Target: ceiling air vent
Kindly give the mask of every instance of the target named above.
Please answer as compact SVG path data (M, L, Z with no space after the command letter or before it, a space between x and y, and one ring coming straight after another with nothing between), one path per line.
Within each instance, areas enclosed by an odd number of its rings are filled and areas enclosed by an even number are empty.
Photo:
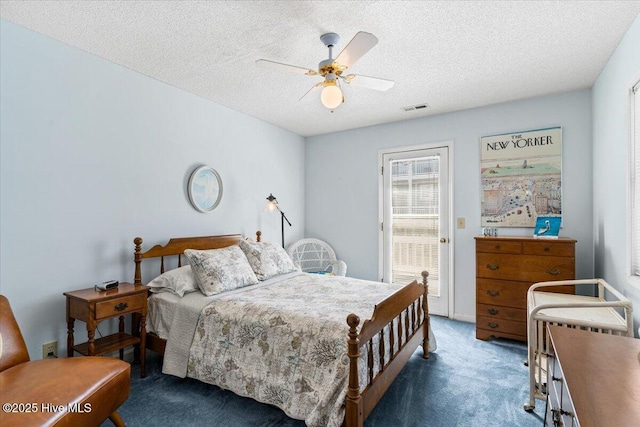
M420 104L412 106L405 107L401 108L406 112L410 112L411 111L427 109L429 107L428 104L424 103L425 104Z

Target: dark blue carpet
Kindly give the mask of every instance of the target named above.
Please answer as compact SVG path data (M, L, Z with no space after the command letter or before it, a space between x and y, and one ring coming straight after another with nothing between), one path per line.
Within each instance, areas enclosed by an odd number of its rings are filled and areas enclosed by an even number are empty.
M522 364L526 357L526 344L505 340L480 341L475 339L475 325L433 316L432 326L439 348L426 360L422 359L422 349L419 348L365 422L365 427L428 427L542 426L544 413L544 402L537 400L535 412L528 413L523 410L523 405L528 398L528 369ZM288 418L280 409L238 396L231 392L191 379L181 379L161 374L161 359L150 351L147 356L147 378L139 379L139 366L133 366L130 396L119 411L127 426L195 426L264 427L275 426L304 427L304 422ZM108 420L103 426L111 425Z

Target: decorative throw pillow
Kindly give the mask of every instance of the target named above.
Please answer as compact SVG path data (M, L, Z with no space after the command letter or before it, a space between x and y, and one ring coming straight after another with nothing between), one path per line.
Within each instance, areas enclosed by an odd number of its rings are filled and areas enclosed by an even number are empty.
M243 252L236 244L225 248L210 250L196 250L188 249L183 252L188 259L193 271L194 275L199 288L203 294L209 296L230 290L258 283L258 281L246 257Z
M151 287L151 292L170 292L182 297L184 294L199 290L191 266L187 265L179 268L168 271L157 277L147 284L147 286Z
M248 260L251 267L259 280L265 280L276 275L295 271L300 269L294 263L284 249L277 245L263 242L251 242L240 239L239 245Z

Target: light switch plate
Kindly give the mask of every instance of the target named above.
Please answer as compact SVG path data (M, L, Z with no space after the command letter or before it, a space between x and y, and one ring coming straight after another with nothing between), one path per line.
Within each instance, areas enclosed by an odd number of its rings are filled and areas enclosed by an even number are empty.
M463 217L459 217L461 218L457 218L457 228L460 229L464 229L466 225L465 224L465 218Z

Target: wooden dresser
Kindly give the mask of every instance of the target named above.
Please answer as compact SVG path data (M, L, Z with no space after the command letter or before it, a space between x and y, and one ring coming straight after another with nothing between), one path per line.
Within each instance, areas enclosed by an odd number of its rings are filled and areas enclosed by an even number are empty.
M492 336L527 341L526 323L527 319L527 290L533 283L557 280L570 280L575 278L575 240L570 238L546 239L536 239L532 237L476 237L476 338L486 340ZM576 292L573 286L562 286L560 291L570 293Z
M570 426L591 427L614 426L640 426L640 339L630 338L555 326L548 327L552 344L548 370L552 379L548 385L548 398L545 417L545 426Z

